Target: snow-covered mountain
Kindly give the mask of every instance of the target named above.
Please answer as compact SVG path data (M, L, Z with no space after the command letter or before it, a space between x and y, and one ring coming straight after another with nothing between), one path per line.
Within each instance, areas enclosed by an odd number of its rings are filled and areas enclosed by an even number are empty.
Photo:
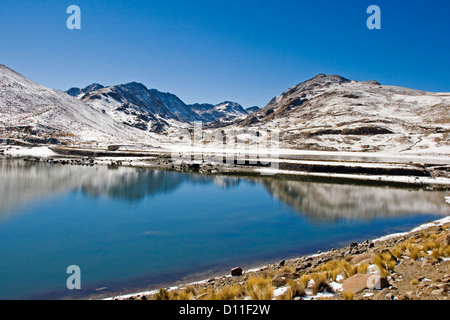
M83 95L78 96L81 102L106 115L114 120L130 127L136 128L142 131L149 131L159 133L164 131L173 126L180 127L185 120L186 115L185 110L173 108L170 104L166 105L159 95L139 83L133 82L126 84L113 86L91 91Z
M74 97L78 97L77 98L87 93L104 88L101 84L95 83L81 89L77 87L73 87L66 91L68 94Z
M352 81L336 75L319 74L315 77L290 88L270 101L264 108L253 113L237 125L241 127L268 130L280 130L281 147L315 150L358 151L379 151L410 152L426 154L450 154L450 93L438 93L426 92L400 87L382 85L375 81Z
M209 123L210 126L222 126L227 124L231 124L238 120L242 120L246 118L250 113L243 108L240 104L234 102L226 101L216 105L206 104L198 104L190 105L191 109L198 114L201 118L203 122Z
M161 139L158 135L144 134L139 130L127 126L104 113L61 91L50 89L40 85L26 78L20 74L3 65L0 65L0 129L4 137L16 137L39 141L46 140L52 142L96 144L121 143L138 143L154 145Z
M253 106L245 109L249 115L250 114L253 113L260 110L261 109L257 106Z
M0 65L0 132L3 138L17 138L32 142L61 143L92 146L112 144L154 146L172 144L180 139L178 128L192 128L193 122L200 121L208 128L220 128L225 133L236 128L249 132L280 130L280 147L311 150L350 151L379 151L421 154L450 154L450 93L433 93L399 87L382 85L375 81L352 81L336 75L320 75L290 88L270 101L263 109L255 108L245 109L237 103L228 101L218 104L186 104L175 95L148 88L137 82L107 87L95 83L83 89L72 88L67 92L46 88L28 79L5 66Z
M100 87L96 90L91 90L96 87L96 83L86 88L79 91L75 88L72 88L67 91L68 94L78 97L81 101L127 125L146 131L159 132L159 133L167 131L170 127L182 127L197 121L207 124L222 125L229 124L238 119L242 120L250 114L242 106L237 103L228 101L216 105L208 104L201 104L187 105L175 95L170 93L161 92L155 89L150 89L139 83L133 82L127 84L117 85L109 87Z

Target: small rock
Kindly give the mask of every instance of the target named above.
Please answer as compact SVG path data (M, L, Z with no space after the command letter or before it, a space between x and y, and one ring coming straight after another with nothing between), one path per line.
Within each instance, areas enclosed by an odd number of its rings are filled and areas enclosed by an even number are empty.
M371 275L365 274L357 274L347 279L343 282L342 288L342 292L351 292L355 294L360 292L366 289L368 280Z
M280 273L276 275L275 275L272 280L272 285L279 287L286 285L289 280L293 280L297 278L298 276L297 274L291 273Z
M444 292L450 292L450 285L447 283L444 283L437 285L438 288L444 290Z
M237 268L233 268L231 271L231 275L234 276L241 276L243 272L242 268L238 267Z
M279 263L280 268L281 267L285 266L286 261L285 260L281 260Z
M433 295L443 295L445 291L443 290L445 289L436 289L438 290L434 290L430 293Z
M381 270L380 269L377 265L373 264L371 264L367 269L367 274L381 274Z
M424 280L426 278L423 276L419 277L418 276L417 280L420 281Z
M312 265L310 262L306 262L302 264L296 268L297 273L298 272L302 270L304 270L313 266Z
M376 254L369 252L365 252L367 253L364 253L356 255L352 258L351 263L356 264L357 264L366 260L370 260L371 261L375 255Z

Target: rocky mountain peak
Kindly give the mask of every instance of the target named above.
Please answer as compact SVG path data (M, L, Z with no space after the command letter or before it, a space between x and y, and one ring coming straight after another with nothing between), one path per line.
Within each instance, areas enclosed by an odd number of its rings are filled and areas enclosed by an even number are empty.
M338 85L351 82L351 80L350 80L338 75L333 75L319 74L313 78L299 84L292 89L299 90L312 90L320 88L328 87L332 85Z
M77 87L73 87L66 91L66 93L74 97L77 97L81 95L81 94L85 94L98 90L105 88L103 85L96 83L92 83L94 84L89 85L82 89L81 89Z
M132 91L138 91L136 92L144 91L148 91L148 88L144 85L142 83L134 82L129 82L131 83L122 84L124 85L119 85L119 87L122 87Z

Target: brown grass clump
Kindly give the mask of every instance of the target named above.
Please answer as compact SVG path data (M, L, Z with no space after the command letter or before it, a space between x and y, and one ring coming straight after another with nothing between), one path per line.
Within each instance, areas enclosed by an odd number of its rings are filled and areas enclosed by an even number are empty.
M247 284L246 294L251 297L252 300L270 300L273 298L273 294L274 288L271 283L271 279L269 278L252 276L248 279Z
M302 275L298 281L303 287L307 288L309 283L311 279L311 275L309 274L304 274L306 275Z
M384 251L380 253L377 253L373 258L373 262L379 269L382 277L385 277L389 275L391 271L393 271L396 265L397 265L397 261L394 255L389 251Z
M182 300L180 301L194 300L197 293L193 287L188 287L188 288L169 291L168 291L164 289L160 289L160 291L158 294L162 293L166 299L155 299L158 300Z
M401 246L396 246L392 248L390 249L392 250L390 250L394 257L398 258L397 259L401 257L403 252L403 250Z
M345 301L346 300L353 300L354 296L354 293L350 291L345 291L347 292L343 292L342 295Z
M408 256L413 260L417 260L423 256L420 249L417 245L410 245L406 252L407 256Z
M164 289L160 289L158 293L156 293L153 297L154 300L170 300L170 298L168 290Z
M419 281L418 279L415 279L411 280L410 284L412 285L416 285L420 282Z
M306 293L305 288L299 281L291 280L289 282L289 287L287 291L284 295L277 297L277 300L293 300L293 298L298 297L304 296Z
M431 255L434 259L439 260L446 256L446 252L444 247L440 247L438 248L434 248L432 251Z
M300 296L304 296L306 294L305 290L306 290L305 286L303 285L298 281L290 281L289 284L290 284L290 288L289 289L294 297Z
M236 284L232 284L234 285L228 285L221 288L217 290L211 290L201 297L203 301L204 300L234 300L239 298L243 295L245 291L244 288Z
M333 260L324 264L320 267L318 271L326 273L327 277L333 281L336 281L337 275L341 275L345 278L351 277L354 273L356 271L351 269L353 268L349 263L349 262L344 259L341 259L337 260Z
M331 291L331 289L328 284L329 282L328 278L325 273L321 273L317 274L313 274L312 276L312 280L314 281L314 283L311 288L313 296L320 292L324 291L326 289L327 291Z

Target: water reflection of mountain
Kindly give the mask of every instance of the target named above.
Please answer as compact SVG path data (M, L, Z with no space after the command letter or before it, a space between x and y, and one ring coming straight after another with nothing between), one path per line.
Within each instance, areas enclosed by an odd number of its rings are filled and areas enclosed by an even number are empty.
M251 183L260 183L274 196L301 213L317 219L332 220L338 218L371 218L379 216L392 216L419 213L450 214L450 207L444 201L445 192L426 192L422 190L393 189L376 187L267 179L257 179L249 180L237 177L212 176L122 167L112 170L104 166L89 167L64 165L53 165L20 161L0 161L0 221L27 205L31 205L40 199L44 199L70 192L78 191L94 197L101 196L123 199L129 201L138 201L145 197L171 193L185 183L190 185L201 184L212 184L221 188L234 188L244 181Z
M237 186L241 179L232 177L208 177L200 175L123 167L111 170L104 166L93 167L62 165L51 165L44 163L34 163L15 160L13 161L0 161L0 220L24 206L32 204L40 199L57 196L69 192L80 191L92 196L104 196L122 199L130 201L137 201L147 196L154 196L158 194L166 194L174 191L184 183L195 184L206 184L213 183L222 188Z
M446 215L450 214L450 207L445 202L444 198L447 193L442 191L425 191L421 189L403 189L371 186L319 183L268 179L260 181L272 195L301 213L318 220L332 220L342 218L370 219L378 217L395 216L414 214L439 214Z

